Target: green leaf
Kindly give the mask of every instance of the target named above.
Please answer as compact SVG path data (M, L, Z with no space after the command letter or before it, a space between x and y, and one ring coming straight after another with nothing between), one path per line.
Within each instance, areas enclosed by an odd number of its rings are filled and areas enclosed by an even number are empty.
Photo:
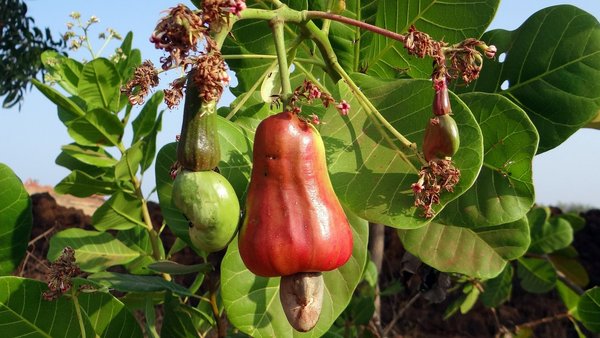
M527 219L524 218L515 222L494 226L470 228L453 225L447 225L433 221L424 227L414 230L399 230L400 238L407 251L418 257L425 263L443 272L457 272L473 277L486 279L495 277L503 271L508 260L514 259L523 255L529 245L529 232Z
M464 300L461 304L460 306L460 310L461 314L465 314L469 312L473 307L477 301L479 297L480 293L479 289L475 287L471 287L469 291L467 293L466 291L466 296Z
M37 337L81 337L82 334L73 302L64 296L50 302L42 298L42 294L47 290L47 286L42 282L34 280L10 276L0 277L0 324L3 335L7 337L22 337L26 336ZM86 336L93 337L95 333L87 316L82 313L83 325Z
M156 140L158 132L162 129L162 124L163 112L161 112L157 118L153 127L151 131L147 135L142 138L143 146L142 144L143 158L141 164L141 170L143 174L146 170L150 167L154 161L155 156L156 152Z
M132 49L129 55L126 60L122 61L117 64L121 78L124 83L132 78L135 70L138 66L142 64L142 60L141 51L138 49ZM127 98L124 94L121 98L122 104L128 103Z
M572 212L568 212L570 213L566 213L555 216L562 219L563 219L570 223L571 226L573 230L573 232L577 232L585 227L586 222L585 218L582 217L576 213Z
M42 83L35 79L31 79L32 82L39 91L51 101L58 106L59 111L59 116L61 120L64 124L68 126L72 121L80 117L85 116L85 111L80 108L74 101L66 97L59 92L55 89L47 85ZM62 108L62 115L60 112Z
M128 81L133 74L137 66L141 64L141 52L137 49L132 49L133 33L129 31L123 40L120 48L122 52L125 57L124 59L119 59L116 65L121 77L123 83Z
M114 167L117 161L113 156L104 149L100 147L83 146L73 143L69 144L61 147L62 151L66 154L85 164L97 167Z
M132 124L133 132L133 137L132 144L136 142L145 136L151 133L154 128L156 119L158 112L158 107L164 99L164 95L163 91L158 91L152 95L150 99L145 103L137 117L133 120Z
M418 173L422 165L414 152L395 142L394 150L384 137L344 82L339 82L340 97L344 97L352 107L348 116L341 117L335 108L330 108L322 119L320 131L326 147L326 154L331 181L338 196L350 209L366 220L398 228L408 229L421 227L431 221L423 217L423 211L414 206L414 196L410 185L418 181ZM420 148L424 134L425 127L431 116L431 105L433 92L430 81L422 80L399 80L383 82L369 77L356 75L355 79L363 92L392 126ZM449 202L464 192L472 185L480 170L483 157L483 148L481 131L469 110L459 98L451 96L456 120L461 136L461 147L452 160L461 172L460 182L455 186L453 193L442 192L440 204L432 206L437 213Z
M579 316L581 321L587 329L595 333L600 333L600 287L597 286L593 288L588 290L582 295L580 300L577 306L577 312Z
M171 168L176 161L176 153L177 143L173 142L165 145L158 151L155 167L155 172L157 191L161 211L165 221L170 230L179 238L191 245L188 231L189 227L189 222L181 212L173 205L171 200L173 180L170 175Z
M115 167L115 179L123 181L131 181L132 177L136 175L140 165L141 161L143 160L144 154L142 149L144 145L143 141L138 141L125 151Z
M113 337L143 337L142 331L135 318L121 302L113 296L107 293L98 292L88 293L83 292L79 294L78 299L81 309L86 313L94 327L96 334L100 337L112 338Z
M212 329L211 321L212 313L203 313L197 309L181 303L178 297L167 295L164 306L164 321L161 330L161 337L180 338L194 337L198 336L198 332L204 333L199 336L204 336L208 331Z
M517 275L520 279L521 285L526 291L534 293L544 293L549 291L556 285L557 277L556 271L550 262L543 259L533 258L518 258Z
M563 254L563 251L558 251L548 255L549 260L555 268L557 270L564 274L566 278L567 278L577 285L583 288L587 286L590 281L589 276L585 268L576 257L570 257L567 255ZM574 250L576 249L570 247Z
M450 43L456 43L468 38L478 38L485 30L492 20L499 4L500 0L464 1L457 0L447 1L431 0L425 1L409 0L411 1L381 0L378 2L375 25L395 32L405 34L413 24L419 30L428 34L435 39ZM405 72L412 77L429 78L432 71L430 58L418 59L414 56L409 56L401 42L389 39L380 35L375 35L369 45L365 55L369 74L382 78L397 78Z
M131 262L125 265L125 267L130 273L135 274L147 275L152 273L148 266L156 261L153 256L153 249L149 233L145 227L137 226L127 230L118 231L117 235L117 239L124 243L128 247L140 253L140 256ZM164 255L164 248L161 241L157 241L161 255Z
M50 240L50 244L48 254L48 259L52 261L56 260L60 255L64 247L68 246L75 249L76 264L84 271L89 272L96 272L105 270L109 267L128 263L138 257L140 253L129 248L121 242L108 233L104 232L89 231L77 228L73 228L57 232Z
M484 291L481 296L482 303L487 307L494 308L499 306L510 299L512 290L513 269L511 264L507 264L503 271L497 276L492 279L485 281L484 286Z
M556 217L552 217L546 222L540 225L540 223L533 224L530 228L531 240L531 245L528 251L532 253L544 254L551 253L560 249L562 249L570 245L573 240L573 230L569 222L564 219Z
M95 211L92 217L92 223L95 228L100 231L115 230L126 230L138 226L145 227L145 225L142 221L142 203L138 198L122 191L117 191Z
M68 126L68 133L78 144L86 146L109 145L114 146L119 144L119 140L124 132L124 126L117 116L102 108L97 108L87 112L85 115L72 120Z
M223 118L218 117L219 143L222 156L219 165L220 172L232 185L242 205L243 205L251 171L252 146L253 140L246 131ZM176 236L190 244L188 231L189 227L189 222L181 212L171 203L172 185L172 180L169 173L171 166L176 162L176 143L169 143L159 150L155 166L157 190L161 210L168 226Z
M179 264L179 263L171 261L158 261L149 265L148 268L155 272L171 274L172 275L178 275L194 273L205 273L209 272L213 269L212 265L207 263L188 265Z
M528 212L527 216L530 228L534 228L539 229L543 228L545 223L550 219L550 209L547 207L534 207Z
M70 194L79 197L87 197L96 194L109 195L116 191L117 188L114 182L106 181L91 176L79 170L73 170L71 173L55 186L55 192L62 194Z
M557 291L566 308L568 309L570 313L576 316L579 321L578 316L576 313L577 306L581 297L571 288L564 283L558 279L556 286Z
M484 153L484 163L475 183L468 191L452 202L445 208L440 217L448 222L456 224L466 224L470 226L487 226L508 223L523 218L530 209L534 203L534 188L532 176L532 161L537 149L538 139L538 134L525 112L509 100L497 94L474 93L460 95L460 97L470 109L479 124L483 135Z
M77 89L81 72L83 68L83 64L71 58L65 56L53 50L45 50L40 57L45 69L54 81L56 81L64 90L73 95L77 95L78 91Z
M561 5L543 9L531 16L516 31L494 30L487 33L481 38L487 43L495 45L498 49L497 56L505 55L504 62L486 60L479 79L473 84L467 87L456 86L456 90L469 91L498 92L508 97L521 107L529 116L540 134L539 154L557 146L595 117L600 109L600 25L595 17L573 6ZM502 86L508 80L508 89Z
M120 99L121 95L120 90L121 79L118 71L113 63L109 60L105 58L96 58L85 64L81 72L81 77L79 81L78 88L79 95L87 102L89 108L103 108L112 112L119 112Z
M6 275L12 273L17 267L25 255L30 237L31 229L33 224L32 207L31 200L21 181L18 177L7 165L0 163L0 275Z
M115 290L123 292L150 292L163 291L167 290L182 296L193 296L187 289L180 285L173 282L167 281L161 277L157 276L141 276L125 274L113 272L98 272L87 277L90 279Z
M56 164L65 168L69 169L69 171L76 171L82 172L89 176L93 178L99 178L107 174L107 168L103 168L96 166L86 164L75 158L63 151L56 157L55 162ZM114 175L112 168L110 168L110 176Z
M256 276L246 269L240 257L236 238L230 244L221 265L221 289L223 300L228 317L232 324L241 331L253 337L319 337L325 333L348 304L357 285L361 279L366 259L368 236L368 226L367 222L347 212L348 217L353 229L354 247L352 256L346 264L335 270L323 273L325 284L322 309L319 321L313 330L307 333L299 333L292 328L285 317L279 298L278 290L280 278L266 278Z
M251 173L252 163L252 157L253 135L242 129L235 124L221 117L218 117L218 126L220 150L222 157L219 166L220 173L229 181L236 192L241 204L244 205L245 197Z

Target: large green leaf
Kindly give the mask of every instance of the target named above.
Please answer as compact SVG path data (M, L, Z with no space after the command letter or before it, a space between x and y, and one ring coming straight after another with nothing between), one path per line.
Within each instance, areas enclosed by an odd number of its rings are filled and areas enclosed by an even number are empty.
M19 264L25 254L29 240L32 224L32 207L30 198L21 181L18 177L7 165L0 163L0 275L10 274Z
M532 178L532 161L537 149L538 139L537 131L525 113L517 106L509 100L497 94L474 93L460 95L460 97L470 109L479 124L483 135L484 151L484 164L474 185L466 192L447 206L440 217L451 223L475 226L487 226L512 222L524 217L534 203L534 188Z
M140 255L140 253L129 248L121 242L108 233L104 232L89 231L77 228L71 228L57 233L51 238L48 253L48 259L52 261L56 260L60 255L63 249L67 246L75 249L76 264L84 271L89 272L105 271L108 267L129 263Z
M158 276L142 276L125 274L113 272L99 272L88 276L88 279L118 291L127 292L148 292L163 291L167 290L179 295L186 296L192 296L188 289L180 285Z
M134 337L143 337L142 331L135 318L123 304L113 296L107 293L97 292L91 293L83 293L79 294L78 299L81 308L88 317L96 333L100 337L106 338L121 337L125 338Z
M132 177L136 175L139 168L140 164L143 159L144 155L143 151L144 141L139 141L134 144L124 152L121 158L115 166L115 178L118 180L127 181L131 181Z
M378 4L375 25L395 32L405 34L412 24L419 30L428 34L435 39L451 43L455 43L468 38L478 38L485 30L493 18L500 1L496 0L467 1L459 0L442 1L438 0L408 0L404 1L390 0L379 0ZM419 59L408 55L402 43L377 34L368 47L366 56L369 74L383 78L396 78L406 72L412 77L429 78L432 72L431 59Z
M564 248L570 245L573 240L573 230L569 222L562 218L555 217L551 217L548 222L533 224L530 229L531 239L531 245L529 249L530 252L540 254L547 254Z
M64 296L52 301L45 300L42 295L47 289L46 285L40 281L10 276L0 277L0 326L5 337L23 337L27 336L36 337L81 337L82 333L75 309L74 303ZM87 337L94 337L95 333L87 316L82 314L83 326Z
M87 112L85 115L72 120L68 126L68 133L78 144L86 146L96 146L100 144L116 146L124 131L124 126L117 116L105 109L101 108L97 108Z
M59 111L59 117L62 122L67 126L74 120L80 117L85 116L85 111L73 100L66 97L59 92L55 89L35 79L31 79L32 82L40 92L56 105Z
M352 107L348 116L341 117L336 109L330 108L323 118L320 131L324 141L331 180L338 197L359 216L370 221L404 229L417 228L426 224L430 220L424 219L422 211L414 206L414 199L411 184L417 182L422 163L418 159L414 152L396 143L397 149L392 149L354 95L350 91L344 83L339 82L340 96L346 99ZM361 89L392 126L420 148L426 124L432 115L431 108L433 93L431 82L424 80L399 80L383 82L366 76L356 76ZM441 204L434 206L434 210L439 212L443 206L467 190L473 183L481 167L483 156L483 145L481 132L472 114L460 99L452 95L452 101L456 120L461 136L461 147L453 158L455 165L461 172L461 178L453 193L441 193ZM384 131L387 138L392 136Z
M142 138L143 145L142 146L143 157L141 163L141 172L144 173L154 162L155 157L156 153L156 141L158 133L162 130L163 111L158 116L155 122L151 131L147 135Z
M99 178L107 174L111 176L114 175L114 171L112 168L104 168L84 163L72 156L68 154L64 151L60 151L62 152L56 157L55 162L58 165L66 168L70 171L74 171L76 170L84 173L88 176L94 178ZM107 169L111 172L107 173Z
M100 206L94 213L92 219L93 227L100 231L113 230L126 230L137 226L146 227L142 220L142 202L135 196L133 196L122 191L118 191Z
M509 260L522 256L526 251L530 242L527 218L523 219L511 223L493 226L469 228L453 225L447 225L434 221L423 227L413 230L399 230L400 238L407 251L417 256L425 263L441 271L462 273L474 277L487 279L492 278L500 274Z
M325 284L322 309L319 321L313 330L307 333L299 333L292 328L285 317L279 298L279 286L280 278L269 278L259 277L247 270L240 256L236 238L229 246L226 254L221 265L221 287L223 300L229 319L237 328L253 337L319 337L325 333L348 304L357 285L361 280L366 260L368 236L368 227L367 222L347 212L348 217L353 229L354 248L352 257L346 264L335 270L323 273Z
M149 234L146 228L141 226L137 226L130 229L118 231L116 238L128 247L140 253L140 256L134 260L126 264L125 267L130 273L144 275L150 274L153 272L147 267L156 261L153 256L153 249ZM164 256L164 248L161 241L158 241L158 248L162 256Z
M251 171L252 146L253 140L249 138L248 132L219 116L218 124L220 151L222 155L219 165L220 173L232 184L242 206ZM188 234L189 222L181 212L171 203L172 183L172 179L169 174L171 166L175 163L177 143L171 143L164 146L158 151L155 169L156 171L157 192L162 213L170 229L179 237L190 243Z
M499 275L492 279L485 281L484 286L484 291L481 295L481 302L487 307L497 307L510 299L512 290L513 270L512 265L507 264L503 271Z
M133 132L133 137L132 144L136 142L145 136L149 134L153 130L158 112L158 107L162 101L164 97L163 91L157 91L144 105L140 111L137 117L133 120L132 124Z
M577 307L577 312L582 322L586 328L593 332L598 333L600 332L600 287L595 287L587 291L582 295Z
M70 194L79 197L87 197L96 194L109 195L116 191L117 187L115 183L110 181L106 181L100 178L93 177L88 174L78 170L71 171L71 173L55 186L55 192L62 194Z
M198 309L182 303L178 297L174 297L169 294L165 297L164 310L164 321L161 328L161 337L170 338L185 338L198 336L199 331L204 337L212 328L214 321L212 311L203 312Z
M73 143L61 147L62 151L66 154L72 157L85 164L90 165L96 167L112 167L116 165L117 161L113 156L104 149L100 147L83 146Z
M77 95L78 91L77 89L81 72L83 68L83 64L71 58L69 58L53 50L47 50L41 54L41 60L45 69L51 77L53 81L56 81L64 90L73 95Z
M123 40L120 48L123 54L124 58L119 59L116 64L118 70L121 76L122 82L127 82L133 74L137 66L142 63L140 50L136 49L132 49L133 33L129 31Z
M120 105L121 94L120 89L121 79L118 71L115 66L110 60L103 58L96 58L85 64L81 72L81 77L78 84L78 90L79 94L87 103L89 108L103 108L113 112L118 112Z
M546 260L537 258L525 258L523 257L518 259L517 272L522 288L529 292L536 293L544 293L549 291L556 285L557 277L556 271L550 262Z
M468 91L498 92L508 97L525 110L538 130L540 137L539 153L552 149L561 143L577 130L592 120L600 109L600 25L595 17L573 6L561 5L544 9L531 16L524 24L514 31L494 30L485 34L482 38L486 43L497 45L499 61L486 61L479 79L476 83L466 87L457 87L457 90ZM506 81L508 88L502 86Z

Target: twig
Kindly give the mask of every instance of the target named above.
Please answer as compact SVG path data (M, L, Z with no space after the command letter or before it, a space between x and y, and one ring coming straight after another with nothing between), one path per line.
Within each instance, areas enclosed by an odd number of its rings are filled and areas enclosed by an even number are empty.
M382 335L383 337L387 337L389 333L393 328L395 324L404 314L417 300L421 295L421 293L419 292L413 296L400 310L399 312L395 313L393 318L387 325L383 331Z

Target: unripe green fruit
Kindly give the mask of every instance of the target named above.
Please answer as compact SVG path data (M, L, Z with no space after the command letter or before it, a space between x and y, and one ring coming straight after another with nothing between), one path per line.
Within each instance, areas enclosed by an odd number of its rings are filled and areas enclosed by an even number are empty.
M425 131L425 135L423 145L423 152L426 160L429 161L436 158L441 159L447 157L451 157L458 151L460 144L460 139L457 124L451 115L441 115L430 119Z
M177 176L173 184L172 199L175 206L187 217L190 222L189 235L194 246L208 253L218 251L226 247L236 233L240 214L240 207L238 199L232 185L221 175L212 171L182 171Z

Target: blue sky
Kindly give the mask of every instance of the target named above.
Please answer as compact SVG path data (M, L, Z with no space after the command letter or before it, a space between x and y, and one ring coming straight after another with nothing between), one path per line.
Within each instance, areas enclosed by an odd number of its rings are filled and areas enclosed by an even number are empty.
M10 166L22 180L30 178L46 185L55 185L68 174L67 170L54 164L54 160L60 152L60 147L71 142L66 130L57 117L55 106L34 89L28 93L20 111L15 108L0 113L0 134L3 140L0 144L0 161ZM600 179L595 177L595 170L600 170L600 130L582 129L557 148L537 156L534 161L534 179L536 190L536 199L539 204L554 205L559 203L588 205L600 208ZM134 47L141 49L143 58L157 61L162 54L154 49L148 39L162 11L177 4L177 2L159 0L145 1L126 1L26 0L31 15L39 27L49 27L52 32L65 32L70 11L79 11L84 20L95 14L101 21L92 29L92 36L109 27L114 28L123 35L129 31L134 31ZM594 0L565 1L545 0L503 0L490 29L500 28L512 30L516 28L533 13L542 8L558 4L573 4L600 19L600 1ZM163 131L159 134L157 142L158 147L173 141L181 126L181 115L179 110L166 110L163 122ZM154 185L154 175L152 167L144 177L144 192L150 192ZM113 44L106 48L104 56L112 52L117 45ZM222 98L222 104L228 104L232 98L229 94ZM74 58L90 58L86 53L77 53ZM97 42L96 49L101 46ZM189 5L189 1L182 2Z

